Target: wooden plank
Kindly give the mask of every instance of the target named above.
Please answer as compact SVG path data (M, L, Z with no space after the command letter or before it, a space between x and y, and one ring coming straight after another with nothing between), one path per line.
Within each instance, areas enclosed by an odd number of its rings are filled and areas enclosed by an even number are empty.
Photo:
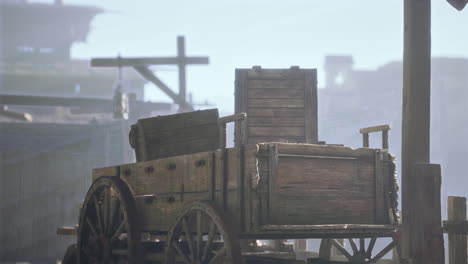
M325 156L349 157L353 157L361 159L365 159L374 160L374 154L376 150L372 149L364 148L354 149L347 147L331 145L323 145L301 144L279 143L275 143L278 147L279 153L284 154L308 155ZM259 148L260 152L268 150L268 144L259 144Z
M119 176L119 166L111 166L113 167L96 168L92 170L92 179L93 181L102 176Z
M304 128L302 127L249 127L248 129L248 133L252 136L284 136L300 137L304 136Z
M304 88L304 80L302 79L254 79L250 78L248 82L248 84L249 90L256 89L284 89L303 90Z
M247 85L246 87L247 79L247 70L243 69L236 69L235 72L235 112L237 113L248 112L247 101ZM245 128L243 129L242 123L238 122L235 125L235 146L241 146L242 142L247 143L248 133Z
M279 117L277 118L284 117L299 117L303 118L305 113L303 108L279 108L274 107L270 108L248 108L248 118L255 117Z
M254 89L250 88L248 91L248 98L254 99L255 98L270 98L285 99L304 98L304 90L302 89L294 89L290 88L282 89Z
M385 218L386 213L383 193L384 189L384 185L383 180L384 182L383 166L382 162L383 154L379 151L375 151L375 167L374 165L375 172L375 185L374 189L375 193L375 211L376 223L382 224L387 222Z
M467 253L467 236L458 234L448 233L449 247L449 264L468 264ZM460 197L448 196L447 208L448 220L454 222L464 222L467 220L466 203L466 197Z
M171 130L155 131L145 131L146 142L147 146L156 147L156 148L161 145L165 145L182 142L191 141L199 139L214 138L219 138L218 123L212 123L210 124L200 125L187 128L180 128Z
M303 127L304 125L304 118L300 117L299 118L295 117L290 117L286 118L282 117L250 117L248 120L248 125L251 127L264 127L262 126L271 127Z
M281 136L281 138L270 136L272 137L260 136L256 136L254 137L250 137L249 140L249 144L253 144L271 142L275 142L294 143L305 143L305 141L304 137L297 137L287 136Z
M163 116L141 119L138 121L142 126L145 132L149 133L163 131L172 130L191 127L210 124L216 124L219 117L218 110L216 109L210 109L206 110L201 110L197 111L178 114Z
M248 99L248 107L256 108L271 107L276 108L274 107L282 108L280 107L291 108L303 108L304 106L304 99L302 98L300 99Z
M312 144L318 142L318 113L317 90L317 70L307 70L305 77L305 107L304 105L305 111L305 135L306 143Z
M163 145L158 148L154 148L149 154L147 158L150 160L161 158L177 156L184 154L189 154L201 152L208 150L214 150L218 149L219 142L214 141L212 138L204 138L204 139L175 143L168 145Z
M187 171L184 175L183 183L185 192L209 192L210 188L210 183L212 167L211 152L207 152L203 153L199 153L187 155L187 160L186 169Z
M303 79L304 73L303 71L299 69L300 70L282 69L267 69L255 68L253 69L249 69L248 72L248 78L251 79L272 79L276 78L281 79Z
M375 126L363 128L362 128L358 131L362 134L377 132L386 131L390 130L390 125L382 125L378 126Z
M268 218L269 222L275 222L273 218L273 213L276 212L276 208L277 202L275 199L276 198L274 192L277 178L278 166L278 152L277 145L273 144L270 144L269 147L268 164L269 164L268 187Z

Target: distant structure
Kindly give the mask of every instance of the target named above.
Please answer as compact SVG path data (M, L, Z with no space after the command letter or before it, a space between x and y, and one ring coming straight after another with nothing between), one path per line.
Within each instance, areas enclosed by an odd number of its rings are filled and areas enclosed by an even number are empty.
M129 120L114 119L117 69L94 69L89 67L89 61L72 59L70 55L70 48L74 43L86 41L92 19L104 10L95 7L66 5L59 1L52 4L29 3L23 0L0 1L0 110L0 227L0 262L36 261L53 262L62 257L65 247L74 240L61 238L55 234L57 226L76 224L78 210L84 194L89 185L92 168L134 161L134 155L128 143L128 129L137 119L154 115L172 113L177 109L172 103L153 103L143 102L145 80L135 72L125 72L123 78L124 89L129 99Z
M326 82L324 88L319 90L319 116L320 138L330 143L343 143L347 145L357 147L361 146L361 137L357 130L362 127L387 123L392 126L390 137L390 153L401 153L401 116L403 75L403 66L401 61L391 62L381 66L374 70L361 70L353 68L353 58L349 56L325 56ZM468 141L465 137L468 133L468 74L468 58L432 58L432 64L431 155L431 161L442 164L443 176L443 198L447 195L455 195L464 196L468 195L466 189L468 179L462 175L468 168ZM371 146L379 146L381 138L371 138Z

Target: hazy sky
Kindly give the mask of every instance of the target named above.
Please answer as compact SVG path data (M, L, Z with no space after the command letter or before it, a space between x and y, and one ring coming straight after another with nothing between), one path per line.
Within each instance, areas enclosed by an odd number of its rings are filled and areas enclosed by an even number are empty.
M176 53L176 35L186 35L187 55L205 55L210 57L211 63L207 66L191 66L188 71L188 89L193 92L196 101L210 101L225 111L233 111L233 91L234 69L259 65L265 68L298 65L304 68L319 68L319 80L324 80L323 61L325 54L354 54L356 68L372 69L393 60L401 60L402 56L403 0L290 0L286 1L258 0L172 0L168 1L154 0L141 0L137 1L123 0L65 0L65 4L98 5L108 11L95 18L87 43L75 45L72 51L73 57L86 58L98 56L115 56L120 53L124 56L170 56ZM468 57L468 10L459 12L454 9L444 0L433 0L433 56L459 56ZM175 67L156 68L158 76L176 88ZM168 100L162 94L154 94L152 98Z

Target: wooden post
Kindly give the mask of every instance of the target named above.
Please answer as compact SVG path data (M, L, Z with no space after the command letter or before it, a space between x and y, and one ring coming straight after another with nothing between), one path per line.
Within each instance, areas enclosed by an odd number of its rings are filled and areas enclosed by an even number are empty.
M185 40L184 36L178 36L177 39L177 57L179 60L178 66L179 76L179 95L181 99L181 100L186 101L186 64L184 60L185 60Z
M449 247L449 264L467 264L467 236L463 234L454 234L448 233ZM466 197L460 197L448 196L448 221L455 222L464 222L467 220L466 205Z
M407 188L411 195L409 200L412 211L405 220L406 224L403 231L406 238L404 247L402 248L403 258L411 260L413 264L443 264L445 260L444 257L444 251L443 236L441 222L441 174L440 165L434 164L417 163L413 166Z
M423 185L427 185L428 175L434 174L429 168L436 165L415 166L416 163L429 163L430 159L430 109L431 31L431 0L404 0L404 72L403 95L402 129L402 218L405 231L402 235L402 257L412 259L414 264L431 263L444 263L443 259L439 261L431 260L427 262L420 262L420 250L426 251L430 249L421 246L430 246L424 239L423 232L420 232L421 222L414 221L416 219L426 220L420 218L421 210L425 210L422 205L424 201L413 193L422 190L418 189ZM427 210L433 213L440 215L435 209ZM433 179L428 182L433 183Z

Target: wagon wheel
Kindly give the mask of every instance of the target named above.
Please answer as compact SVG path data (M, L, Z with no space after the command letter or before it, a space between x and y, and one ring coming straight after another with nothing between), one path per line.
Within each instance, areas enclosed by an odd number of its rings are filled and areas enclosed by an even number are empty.
M115 177L101 177L94 182L88 191L81 210L78 234L78 263L139 263L141 250L140 231L138 225L138 221L134 198L128 186L121 180Z
M350 238L346 240L350 245L352 250L351 252L347 249L336 239L324 239L321 241L319 253L319 259L331 261L336 259L332 259L331 252L332 248L336 248L343 256L344 260L354 264L371 264L376 263L383 257L388 253L395 248L395 240L393 240L380 251L375 254L373 254L375 244L378 238L374 237L372 238L359 238L355 240ZM355 242L358 241L358 244Z
M64 264L76 264L77 262L77 251L78 253L77 245L75 244L73 244L68 247L64 256L61 263Z
M234 225L230 225L226 217L224 217L212 206L205 202L196 201L187 204L169 232L167 242L167 246L165 260L165 264L173 264L179 259L184 263L188 264L223 263L231 263L233 264L242 263L239 240L237 232L233 231Z

